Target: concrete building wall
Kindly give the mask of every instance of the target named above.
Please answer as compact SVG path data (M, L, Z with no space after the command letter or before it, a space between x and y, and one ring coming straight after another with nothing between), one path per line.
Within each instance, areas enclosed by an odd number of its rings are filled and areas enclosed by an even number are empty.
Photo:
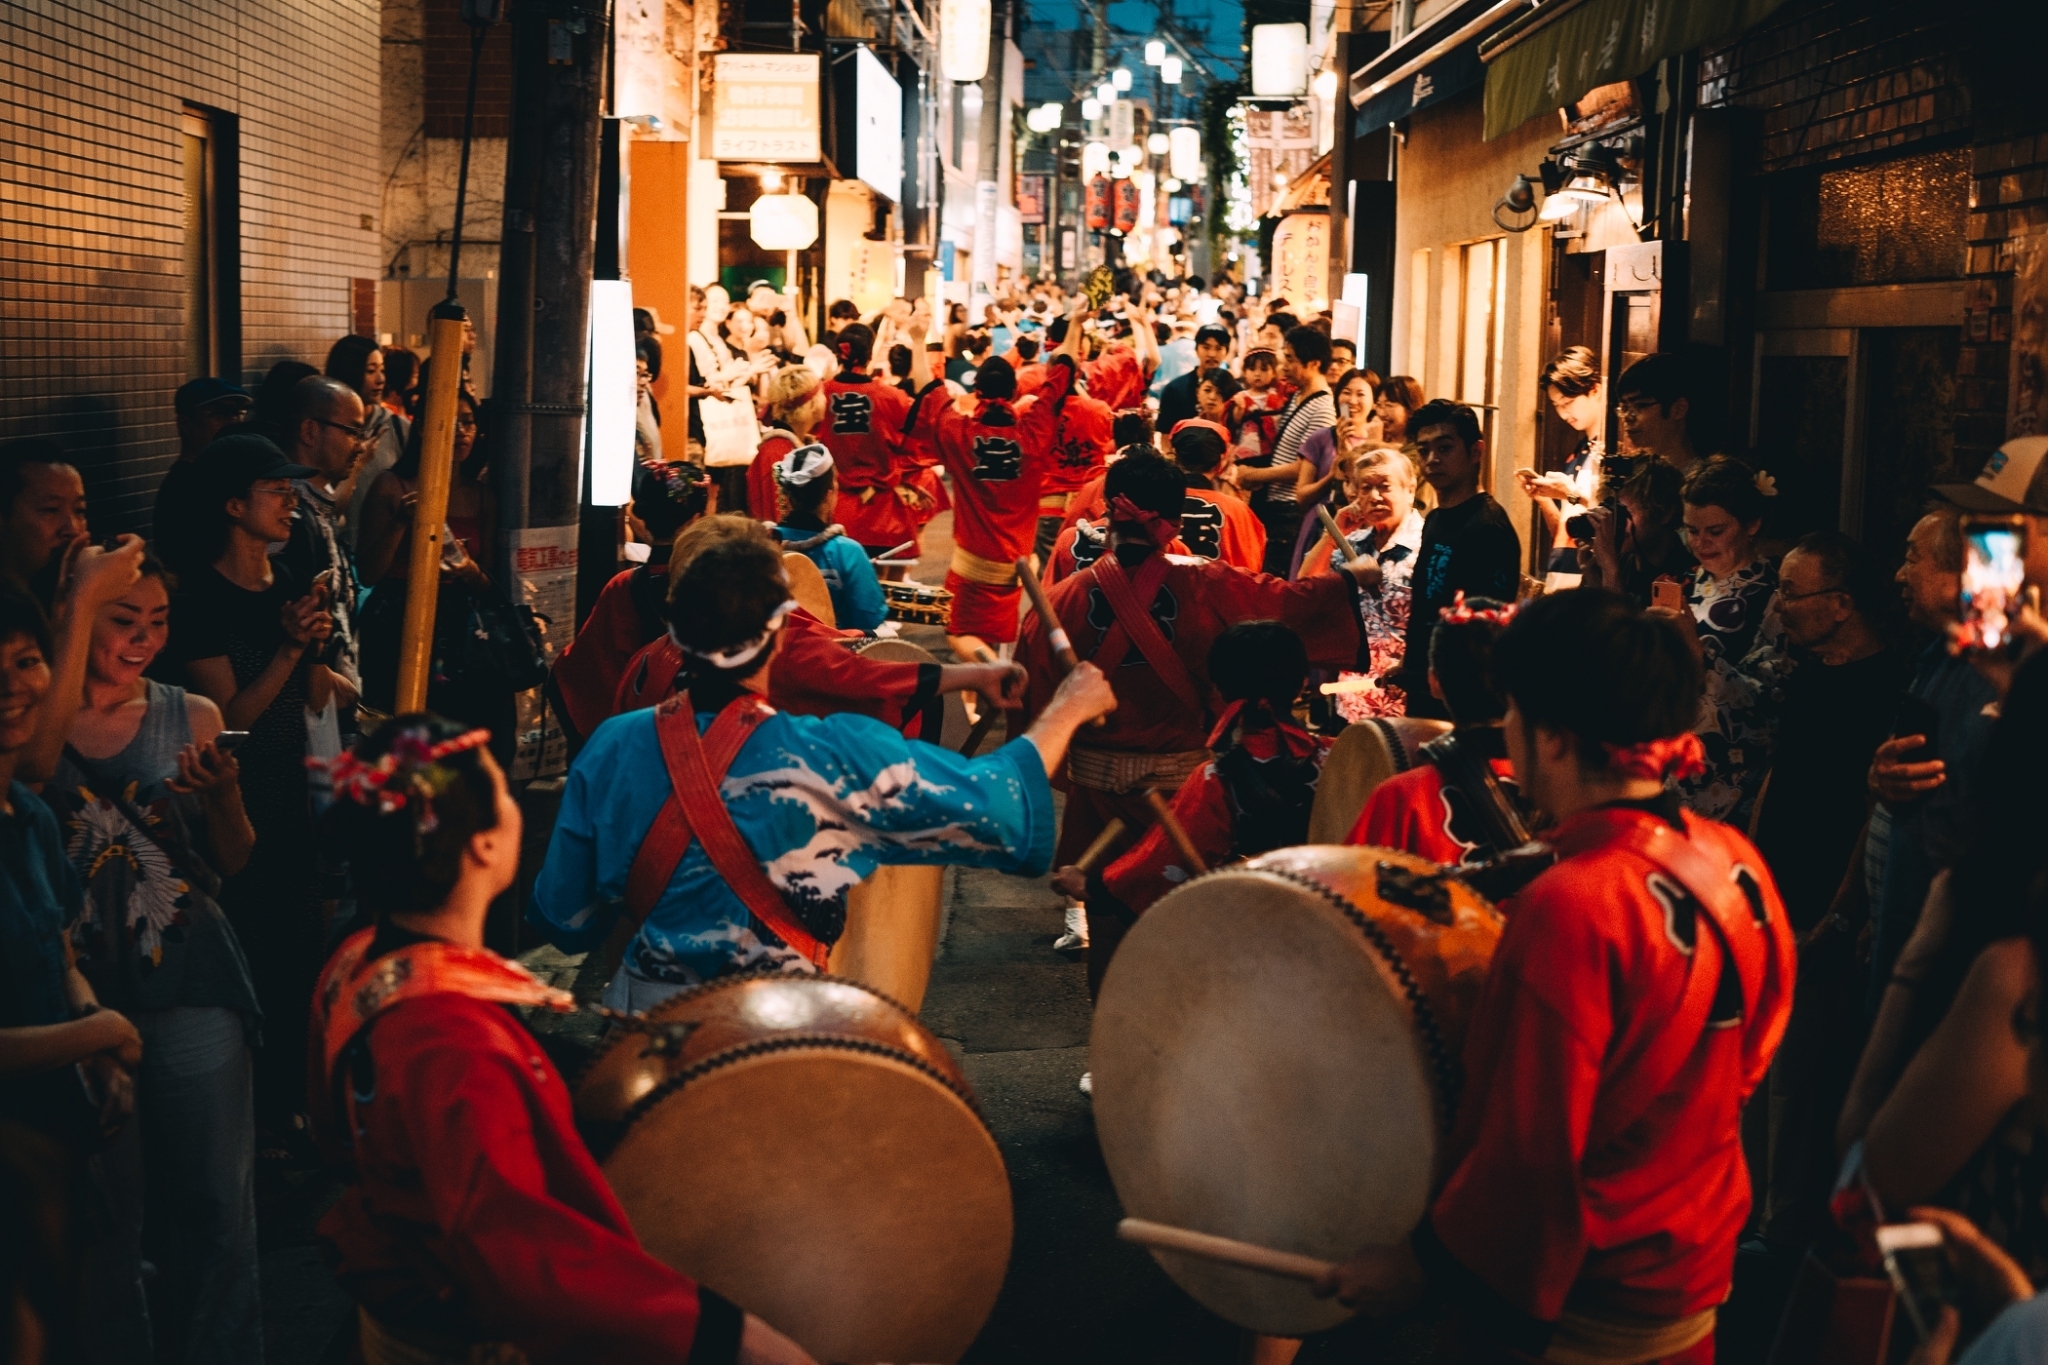
M241 377L254 378L280 358L317 362L350 324L351 281L379 275L379 21L377 0L303 0L288 6L249 0L122 0L122 4L12 0L0 16L0 438L35 435L57 440L86 472L96 530L146 529L156 484L177 451L171 396L187 378L182 117L188 103L233 116L239 137Z
M1482 140L1482 89L1413 114L1396 159L1397 195L1392 349L1393 371L1420 379L1427 397L1493 404L1486 489L1507 508L1528 547L1532 528L1531 509L1511 471L1535 462L1545 294L1550 241L1546 225L1519 234L1502 231L1491 213L1517 172L1533 175L1556 131L1554 123L1538 119L1490 143ZM1492 294L1491 376L1470 357L1488 329L1474 312L1469 287Z

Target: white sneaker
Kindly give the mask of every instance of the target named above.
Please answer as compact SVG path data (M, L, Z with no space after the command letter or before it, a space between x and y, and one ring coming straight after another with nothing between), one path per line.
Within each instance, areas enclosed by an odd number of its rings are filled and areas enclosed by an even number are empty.
M1092 1099L1092 1072L1085 1072L1079 1081L1078 1086L1080 1093Z
M1055 951L1069 951L1088 947L1089 940L1085 906L1070 903L1065 909L1065 931L1052 945Z

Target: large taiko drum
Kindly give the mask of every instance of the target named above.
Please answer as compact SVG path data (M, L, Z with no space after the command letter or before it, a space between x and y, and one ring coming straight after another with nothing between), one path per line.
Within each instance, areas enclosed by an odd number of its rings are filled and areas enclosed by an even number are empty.
M666 1000L598 1056L575 1088L577 1118L641 1241L655 1257L789 1334L819 1360L841 1362L952 1362L968 1348L995 1303L1012 1245L1012 1209L1005 1167L962 1074L938 1040L893 1002L856 983L829 978L756 975L719 981Z
M1183 885L1150 907L1123 940L1103 983L1095 1011L1089 1054L1097 1131L1119 1197L1128 1216L1325 1261L1344 1261L1366 1245L1398 1243L1424 1215L1458 1093L1463 1033L1503 924L1498 912L1475 892L1412 855L1369 847L1306 846L1277 851ZM1305 1282L1170 1251L1153 1250L1166 1272L1198 1301L1241 1327L1289 1337L1331 1328L1351 1315L1333 1300L1316 1300Z
M1341 732L1326 761L1318 783L1307 835L1309 843L1343 843L1348 837L1373 790L1387 778L1413 768L1420 759L1421 746L1451 729L1449 722L1395 716L1352 723Z

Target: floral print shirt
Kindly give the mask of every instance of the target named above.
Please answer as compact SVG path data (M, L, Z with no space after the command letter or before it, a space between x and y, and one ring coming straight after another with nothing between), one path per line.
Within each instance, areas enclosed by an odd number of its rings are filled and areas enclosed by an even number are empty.
M1406 693L1393 681L1399 676L1405 652L1411 600L1411 581L1422 536L1424 517L1419 509L1411 509L1384 548L1377 552L1383 575L1379 593L1361 592L1357 596L1359 614L1370 652L1370 675L1379 685L1369 691L1340 693L1335 696L1337 714L1351 722L1406 714ZM1371 528L1351 529L1339 513L1340 525L1355 548L1371 554ZM1341 553L1333 548L1330 555L1331 571L1340 571ZM1347 680L1363 676L1345 671L1339 678Z
M1679 783L1684 805L1696 814L1745 828L1771 760L1784 682L1793 666L1777 604L1778 577L1776 562L1759 559L1719 580L1702 568L1695 570L1687 586L1687 598L1701 641L1705 678L1700 718L1696 729L1706 750L1707 772Z

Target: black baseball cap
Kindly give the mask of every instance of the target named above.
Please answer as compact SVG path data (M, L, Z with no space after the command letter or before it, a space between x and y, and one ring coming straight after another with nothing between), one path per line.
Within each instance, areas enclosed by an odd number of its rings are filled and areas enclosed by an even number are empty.
M177 416L190 416L225 399L237 400L244 407L252 406L253 400L246 390L226 379L215 377L204 377L187 382L176 391L174 398L174 410Z
M200 474L224 497L237 495L258 481L269 479L301 479L313 477L317 470L291 462L276 444L261 434L238 432L220 438L205 447L196 460Z

